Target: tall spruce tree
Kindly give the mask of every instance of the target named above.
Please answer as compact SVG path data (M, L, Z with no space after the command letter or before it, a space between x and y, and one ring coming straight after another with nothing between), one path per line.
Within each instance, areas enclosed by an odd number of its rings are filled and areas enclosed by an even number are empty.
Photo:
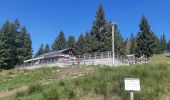
M1 68L9 69L14 67L15 66L17 62L15 61L17 61L16 56L17 56L15 50L16 52L16 46L14 45L15 43L16 31L14 25L8 21L2 26L1 33L2 31L2 41L4 45L3 44L3 49L0 55L2 59L0 59L4 61L3 62L1 66Z
M170 39L167 44L167 51L170 52Z
M67 46L73 48L75 47L75 40L74 36L69 36L67 43Z
M21 32L18 34L21 34L22 37L21 40L23 43L21 49L19 53L23 54L21 56L21 57L23 60L22 61L29 59L33 58L32 57L32 43L30 35L27 31L26 27L24 25L21 29Z
M1 29L0 30L0 48L1 46L0 55L0 68L7 69L14 68L15 65L23 63L24 60L31 58L32 54L32 50L31 45L31 39L28 35L29 38L28 38L30 42L30 46L29 44L30 50L28 51L31 51L30 53L24 53L27 52L28 47L23 46L26 45L26 42L23 42L27 40L27 39L23 33L21 27L20 29L20 24L18 20L15 20L14 23L8 22L10 21L5 22L5 24L3 24ZM28 56L30 57L27 57Z
M130 54L130 50L131 44L129 40L128 39L127 37L125 41L124 40L125 47L124 47L125 49L125 53L126 55Z
M114 36L114 40L115 52L116 56L124 55L125 51L124 46L125 45L123 39L122 35L121 35L117 25L115 25L115 27L114 34L115 32Z
M2 69L6 66L5 59L5 45L3 39L4 39L4 35L1 29L0 32L0 69Z
M46 44L45 48L44 49L44 53L49 53L50 52L50 48L49 44Z
M136 39L135 38L133 34L131 34L130 41L130 54L134 54L135 52Z
M83 48L84 46L84 51L85 53L89 53L96 52L99 47L97 46L99 46L98 43L97 39L94 37L88 32L85 33L84 41L84 45Z
M20 64L25 60L27 60L23 58L25 58L24 52L25 54L25 50L23 46L24 44L24 34L23 36L22 32L19 31L20 27L19 21L17 20L15 20L14 25L16 29L16 33L17 33L15 40L16 49L15 53L16 51L17 57L16 55L17 61L18 63L16 64Z
M64 33L65 32L61 31L58 36L57 38L56 36L56 38L52 45L52 51L60 50L66 48L67 45L65 35L64 37Z
M112 49L112 24L113 26L112 22L108 22L105 26L101 31L102 35L101 33L101 40L99 41L100 45L99 47L101 48L98 48L102 51L111 51Z
M161 52L165 52L167 48L167 43L166 39L165 34L163 34L160 39Z
M78 51L75 51L79 54L84 54L85 52L84 48L85 40L84 35L82 33L79 37L78 41L76 43L76 50Z
M100 4L96 13L96 19L94 20L91 32L91 34L97 38L99 41L101 38L101 33L102 35L101 30L106 26L107 22L106 22L104 10L102 4Z
M44 54L44 45L42 43L36 54L35 53L35 57L37 57L43 54Z
M137 42L136 46L137 45L135 49L135 55L138 57L144 56L148 58L148 57L152 56L153 52L154 54L153 50L154 46L155 48L154 33L150 31L150 27L147 20L143 15L141 21L139 25L140 29L139 33L137 35L136 44Z
M161 52L161 47L160 42L158 38L155 34L154 32L151 32L153 36L153 38L154 44L153 42L154 47L152 48L153 50L153 54L160 54Z

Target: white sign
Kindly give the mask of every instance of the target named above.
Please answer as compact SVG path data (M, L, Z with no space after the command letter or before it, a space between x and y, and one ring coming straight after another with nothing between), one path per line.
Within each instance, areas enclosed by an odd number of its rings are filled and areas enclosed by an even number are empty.
M125 84L125 90L130 91L140 91L140 80L135 78L125 78L124 82Z

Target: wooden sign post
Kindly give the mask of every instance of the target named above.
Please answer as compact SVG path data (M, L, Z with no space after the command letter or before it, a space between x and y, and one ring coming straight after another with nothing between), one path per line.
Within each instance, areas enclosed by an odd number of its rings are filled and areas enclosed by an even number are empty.
M136 91L140 91L140 80L136 78L125 78L124 82L125 84L125 89L126 91L130 91L130 100L134 100L134 93L132 92Z

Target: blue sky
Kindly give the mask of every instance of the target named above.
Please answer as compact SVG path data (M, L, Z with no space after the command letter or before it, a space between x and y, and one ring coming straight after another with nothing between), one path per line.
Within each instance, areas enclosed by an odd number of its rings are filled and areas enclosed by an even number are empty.
M105 14L107 20L114 21L118 24L120 31L124 38L129 37L131 33L137 34L139 28L138 26L142 15L146 16L151 26L151 29L155 32L158 37L164 32L168 40L170 37L170 27L169 29L170 23L170 0L0 0L0 26L7 20L14 21L17 17L21 24L26 26L28 31L31 35L33 46L32 45L35 54L41 43L47 43L51 44L60 31L63 30L67 38L70 35L74 35L77 39L80 33L84 33L89 30L90 30L92 23L95 18L97 8L100 3L104 6Z

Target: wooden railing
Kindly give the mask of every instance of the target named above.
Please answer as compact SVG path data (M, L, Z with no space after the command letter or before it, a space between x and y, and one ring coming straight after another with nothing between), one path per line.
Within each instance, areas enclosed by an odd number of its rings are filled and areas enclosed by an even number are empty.
M51 60L47 60L42 62L33 63L35 64L30 63L18 65L16 66L17 68L20 67L18 68L23 67L27 67L40 66L54 64L54 65L57 64L55 65L59 64L63 64L63 66L76 65L78 65L82 63L80 62L84 62L84 64L86 64L85 62L88 62L88 64L91 63L89 64L94 64L94 60L97 60L109 58L112 59L112 53L111 51L107 51L105 52L101 52L89 53L91 54L87 53L76 57L78 58L76 59L68 59L60 61ZM116 55L115 57L115 61L116 60L122 63L127 64L132 64L143 63L147 63L148 59L144 58L138 58L134 57L130 59L125 56L120 56Z

